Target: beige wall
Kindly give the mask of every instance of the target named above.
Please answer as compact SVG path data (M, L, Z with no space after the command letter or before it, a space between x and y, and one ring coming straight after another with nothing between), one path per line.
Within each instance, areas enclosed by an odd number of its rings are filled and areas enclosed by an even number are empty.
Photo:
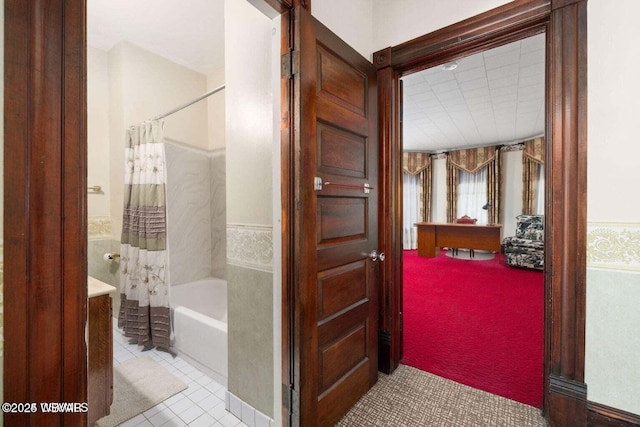
M275 365L279 364L280 357L275 336L281 325L274 312L274 287L279 285L274 280L274 264L273 237L274 205L281 203L272 189L274 139L273 98L280 95L272 86L272 41L278 32L272 33L272 21L246 1L226 0L225 5L225 60L226 92L227 214L228 344L229 354L228 389L233 395L269 417L280 419L279 394L275 392L280 381Z
M124 150L126 127L139 124L194 99L207 91L207 77L126 42L121 42L108 52L109 67L110 169L111 183L110 208L113 236L120 236L122 226L121 221L123 202ZM209 149L207 102L200 102L165 118L164 134L167 139L205 150Z
M208 150L217 150L226 147L225 138L225 95L227 91L223 90L207 98L208 126ZM225 84L225 72L224 67L215 71L207 76L207 91L212 90L224 84Z
M109 92L109 68L107 52L88 46L87 53L87 140L88 157L87 170L88 168L87 181L89 186L102 186L102 193L88 193L88 217L108 217L110 213L110 161Z

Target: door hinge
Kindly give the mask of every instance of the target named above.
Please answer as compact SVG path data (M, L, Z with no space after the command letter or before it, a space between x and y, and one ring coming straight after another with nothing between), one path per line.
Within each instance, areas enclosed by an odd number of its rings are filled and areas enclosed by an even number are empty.
M299 393L289 384L282 384L283 389L282 404L287 409L287 414L284 420L284 425L287 427L295 427L299 426Z
M298 73L299 67L299 51L290 51L281 56L281 77L286 77L291 78Z

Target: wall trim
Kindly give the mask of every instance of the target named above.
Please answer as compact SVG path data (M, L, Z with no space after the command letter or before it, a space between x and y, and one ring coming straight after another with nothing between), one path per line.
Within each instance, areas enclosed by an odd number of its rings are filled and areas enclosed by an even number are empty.
M229 223L227 226L227 260L228 264L260 271L273 273L273 228L270 226L246 224L237 224Z
M88 240L97 240L112 239L111 218L107 216L94 216L88 218Z
M599 403L589 401L587 402L588 412L588 426L609 426L628 427L640 425L640 415L631 413Z
M550 392L560 394L569 398L581 401L586 401L587 391L587 387L585 383L569 379L561 376L551 375L550 378Z
M595 268L632 271L640 272L640 238L640 223L595 222L589 222L587 225L587 268Z

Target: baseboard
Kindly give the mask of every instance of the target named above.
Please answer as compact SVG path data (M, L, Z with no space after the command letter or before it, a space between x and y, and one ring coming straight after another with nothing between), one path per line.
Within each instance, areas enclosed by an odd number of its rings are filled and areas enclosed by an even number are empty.
M587 402L588 416L587 425L591 427L623 427L640 426L640 415L635 414L594 402Z
M546 412L549 423L551 427L580 426L587 426L587 387L584 383L559 376L550 375L550 387L547 399L547 407Z
M392 370L391 365L391 333L386 331L378 330L378 370L386 374L390 374Z
M275 427L275 421L266 415L262 413L227 390L225 397L225 409L231 413L249 427Z

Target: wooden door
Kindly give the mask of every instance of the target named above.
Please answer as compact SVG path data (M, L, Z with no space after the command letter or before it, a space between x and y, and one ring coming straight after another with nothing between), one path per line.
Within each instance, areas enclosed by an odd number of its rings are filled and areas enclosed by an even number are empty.
M378 217L377 140L376 117L377 113L376 72L371 63L361 56L316 20L305 9L297 8L295 12L294 81L294 167L295 183L294 306L294 388L299 394L298 420L302 426L332 426L377 380L377 320L378 279L380 259L374 261L371 252L378 249Z

